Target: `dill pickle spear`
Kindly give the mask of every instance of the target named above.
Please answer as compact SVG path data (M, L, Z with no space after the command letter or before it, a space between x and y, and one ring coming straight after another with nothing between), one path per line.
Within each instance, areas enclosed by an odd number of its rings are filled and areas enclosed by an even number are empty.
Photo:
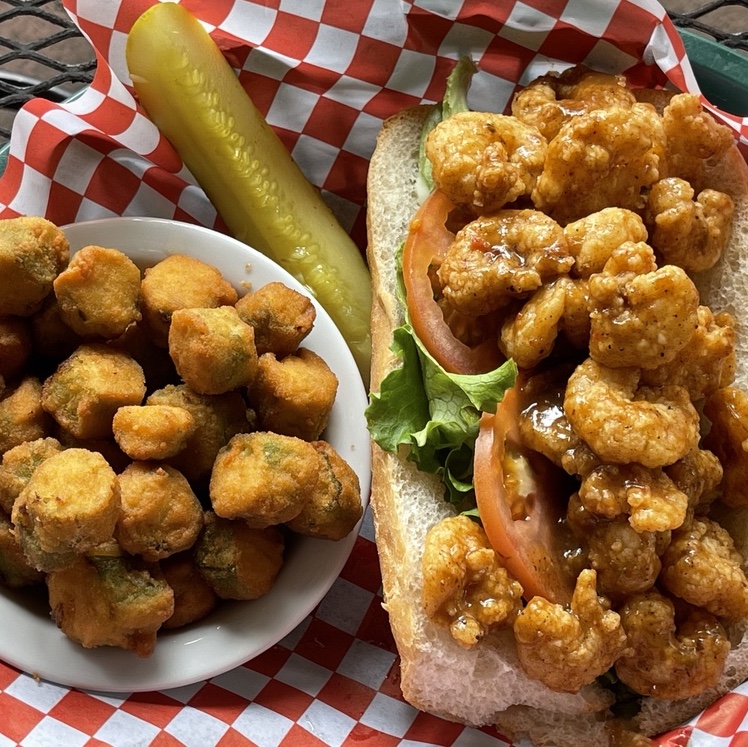
M364 380L368 384L371 348L370 335L371 279L360 251L295 162L242 87L222 53L196 18L177 3L159 3L146 10L132 26L126 42L126 60L136 93L148 116L169 140L217 210L233 236L269 256L307 287L331 316L348 344Z

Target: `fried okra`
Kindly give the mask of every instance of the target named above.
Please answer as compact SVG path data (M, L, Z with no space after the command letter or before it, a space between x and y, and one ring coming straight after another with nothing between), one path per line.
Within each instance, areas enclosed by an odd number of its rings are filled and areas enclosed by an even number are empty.
M214 308L179 309L173 312L168 339L169 351L177 371L186 384L196 392L204 394L220 394L249 385L257 368L257 354L255 346L253 328L241 320L235 308L230 305Z
M8 450L27 441L31 441L47 436L50 425L49 419L43 409L42 402L42 383L34 377L28 376L23 378L17 386L6 386L0 397L0 454L4 454Z
M211 476L209 490L213 509L219 517L245 520L249 526L257 528L288 522L300 513L306 502L316 489L322 466L322 457L312 444L297 438L269 432L236 435L217 455Z
M62 319L60 306L54 294L50 292L39 310L30 317L31 332L34 355L38 357L59 361L69 356L83 341Z
M174 612L163 624L163 629L170 629L179 628L202 619L207 615L217 606L219 599L209 582L200 572L194 560L192 553L183 552L171 556L160 563L161 571L164 579L172 589L174 593Z
M100 343L88 343L81 346L58 366L57 370L45 381L42 391L42 407L65 429L77 438L86 439L108 438L112 436L112 421L115 413L121 406L141 404L146 391L143 371L139 364L125 353L110 348Z
M0 583L10 588L19 588L42 582L44 577L42 573L31 566L27 560L15 536L14 529L9 517L4 512L0 510Z
M52 616L58 626L66 635L86 648L113 646L133 651L141 657L149 656L155 648L157 631L174 611L174 593L165 580L154 577L148 570L136 568L123 556L98 555L93 557L78 556L68 567L48 574L46 579Z
M249 389L249 400L258 413L260 426L264 429L310 441L317 440L325 429L337 393L338 379L324 360L311 350L303 348L279 361L273 353L266 353L259 358L257 373Z
M362 515L362 509L359 480L356 473L331 445L323 441L317 441L312 445L322 455L322 465L317 486L304 505L300 513L286 524L292 531L304 535L334 540L338 540L348 535L355 527Z
M45 298L52 290L54 279L69 261L69 244L63 232L48 220L36 217L19 217L0 221L0 315L28 316L38 310Z
M235 307L242 320L253 327L255 332L255 344L259 356L270 351L280 358L294 352L313 327L316 317L316 310L310 299L280 282L271 282L238 300Z
M139 269L128 256L116 249L92 245L82 248L73 256L68 265L54 280L53 289L59 304L63 321L78 334L85 337L115 338L124 333L129 326L141 318L139 303L141 275Z
M0 373L6 380L10 380L21 374L31 355L32 349L32 339L29 325L27 319L16 317L0 318Z
M46 459L62 450L60 442L56 438L48 437L25 442L14 447L3 454L0 466L0 507L6 514L10 515L15 501L28 482L36 468Z
M209 475L218 452L235 434L249 431L253 428L254 412L248 411L242 396L237 391L219 395L201 395L183 385L169 385L151 394L146 401L146 406L159 405L169 405L183 408L191 414L197 424L196 430L188 440L186 446L174 457L169 460L170 464L181 471L189 481L193 481L205 478Z
M118 408L114 416L112 426L115 440L126 455L135 460L162 460L174 456L184 449L189 439L197 430L197 423L191 413L186 408L167 405L131 405Z
M177 470L168 466L143 462L133 462L118 477L121 500L121 512L116 525L115 535L120 545L126 552L140 556L147 561L154 562L192 547L203 526L203 510L199 501L185 477Z
M217 269L197 259L185 255L175 254L164 259L152 267L145 270L141 286L141 308L144 322L150 331L155 343L165 348L168 344L168 333L173 312L179 309L192 308L212 308L237 303L237 293L231 284L226 281Z
M104 458L99 453L71 447L50 456L39 464L14 503L11 518L15 526L18 540L28 559L38 570L48 571L58 568L57 555L61 563L72 553L84 553L111 539L120 513L120 491L116 475Z
M249 527L246 522L224 519L208 511L206 515L205 528L195 547L195 560L200 571L220 598L229 599L250 600L259 598L270 590L283 564L284 541L282 532L276 527L258 529Z

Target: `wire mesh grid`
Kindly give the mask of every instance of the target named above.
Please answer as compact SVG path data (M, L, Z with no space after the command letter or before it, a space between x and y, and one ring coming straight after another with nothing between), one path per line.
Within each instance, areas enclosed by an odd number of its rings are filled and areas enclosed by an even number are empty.
M93 50L67 15L60 0L0 0L0 146L8 141L15 113L27 101L34 97L41 97L57 101L64 100L88 84L93 78L96 64ZM675 25L733 49L748 53L748 0L662 0Z

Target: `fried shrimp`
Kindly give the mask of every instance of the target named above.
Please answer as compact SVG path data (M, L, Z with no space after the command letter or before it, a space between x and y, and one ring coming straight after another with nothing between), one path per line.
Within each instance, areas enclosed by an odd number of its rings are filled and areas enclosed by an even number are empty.
M730 642L724 629L713 615L695 608L689 608L687 618L676 628L674 604L655 590L631 597L620 610L621 620L628 642L626 650L615 664L615 671L620 680L639 694L665 700L686 698L700 693L716 684L721 676L730 647Z
M573 117L597 109L604 109L612 106L629 107L636 103L633 93L629 90L624 76L607 74L576 66L558 74L549 73L536 79L516 94L512 102L512 114L522 122L536 127L549 142L555 137L563 124Z
M706 518L694 520L689 528L674 533L670 544L662 558L663 566L661 582L665 589L695 606L701 607L718 617L733 621L745 618L748 613L748 581L742 568L743 559L728 532L716 522Z
M510 299L524 296L557 277L568 273L574 263L562 229L554 220L536 210L504 210L477 219L469 223L458 232L438 271L438 276L445 297L454 308L467 315L477 316L489 313L505 306Z
M467 206L477 214L491 212L530 194L543 168L547 145L546 140L535 127L523 123L512 117L499 114L467 111L456 113L439 123L430 133L426 142L426 154L433 166L434 184L456 204Z
M536 596L530 601L514 623L514 630L520 662L526 672L555 691L577 692L611 667L624 649L626 642L618 614L610 610L598 595L596 588L597 573L587 568L579 574L569 610L558 604L551 603L542 597Z
M678 488L670 477L661 469L649 469L639 464L605 464L597 467L584 477L579 488L579 496L583 505L594 514L610 519L628 513L630 526L637 532L659 532L676 529L682 525L686 517L688 505L688 496Z
M654 108L646 104L635 104L629 108L619 106L596 110L570 119L548 146L544 169L531 195L534 205L564 225L607 207L615 206L636 211L645 205L644 191L661 178L666 146L662 123Z
M690 273L708 269L716 264L729 240L734 212L734 202L727 194L711 189L705 189L696 196L693 187L683 179L672 177L659 180L652 188L648 197L645 215L651 233L650 242L653 248L662 255L667 262L677 265Z
M467 648L474 645L490 631L511 625L521 607L522 588L500 564L481 526L462 515L444 519L430 529L426 538L422 566L424 578L422 601L426 615L445 621L457 643Z
M687 390L676 385L668 385L658 388L640 387L640 371L635 368L614 369L603 366L589 358L576 368L569 380L564 401L564 410L573 429L604 461L619 463L635 462L651 468L672 464L697 445L699 438L699 415L691 403Z
M687 453L684 457L673 464L665 468L665 472L679 489L687 495L691 515L704 513L716 498L724 472L722 465L714 453L706 449L696 448Z
M589 350L592 358L601 365L612 367L636 366L646 370L671 362L689 342L698 326L699 294L693 282L683 270L673 265L657 268L652 247L642 242L626 242L615 250L601 273L591 276L589 283L591 332Z

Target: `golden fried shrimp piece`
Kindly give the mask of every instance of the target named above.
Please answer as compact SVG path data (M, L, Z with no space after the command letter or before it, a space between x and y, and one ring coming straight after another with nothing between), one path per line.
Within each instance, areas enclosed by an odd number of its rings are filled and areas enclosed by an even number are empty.
M587 278L593 274L601 272L614 251L624 243L646 241L648 234L643 221L639 215L630 210L614 207L607 207L566 225L563 230L566 237L570 253L575 257L575 263L570 272L572 276Z
M677 461L697 445L699 438L699 416L684 388L670 385L657 388L639 387L640 373L636 368L607 368L589 358L576 368L569 380L564 401L564 410L573 429L603 461L623 464L635 462L651 468L661 467Z
M114 438L124 453L134 460L162 460L176 455L186 447L189 438L193 436L197 428L197 424L192 414L184 408L167 405L131 405L118 408L112 423Z
M6 380L10 380L23 373L24 369L32 353L32 340L30 326L27 319L16 317L0 318L0 375Z
M612 598L619 599L651 589L654 585L661 569L661 562L658 552L659 547L658 538L653 532L638 532L625 520L598 521L589 535L588 560L590 567L597 572L599 591Z
M663 469L677 487L688 496L689 515L706 513L712 503L718 497L718 490L723 477L723 467L716 455L707 449L695 448L673 464ZM688 518L684 524L691 523Z
M299 534L334 540L339 540L351 533L363 514L359 480L357 474L351 467L330 444L324 441L315 441L312 446L322 455L322 461L318 484L313 494L307 500L299 514L287 523L288 528Z
M195 542L203 526L203 508L188 482L179 471L166 465L143 462L133 462L117 477L121 498L121 511L116 525L115 536L122 548L128 553L141 556L145 561L154 562L190 548Z
M258 355L270 352L281 358L294 352L312 329L316 318L316 309L309 298L280 282L271 282L240 298L234 306L243 321L253 327L255 334L255 343Z
M140 320L139 300L141 277L139 268L122 251L93 245L84 247L74 254L68 265L54 280L53 287L63 321L81 336L111 339L122 335L129 325Z
M6 386L0 394L0 454L4 454L8 450L27 441L32 441L49 435L50 421L42 406L42 384L38 379L32 376L26 376L15 386Z
M656 591L652 590L643 594L631 596L620 610L621 620L628 642L626 650L615 664L615 671L620 680L639 694L665 700L687 698L700 693L716 684L722 674L730 645L726 632L714 616L702 610L691 608L685 620L677 628L673 603Z
M611 519L627 513L632 530L638 532L662 532L680 527L686 518L688 505L688 496L678 488L669 476L660 468L646 468L639 464L605 464L598 466L583 478L579 488L579 497L582 504L592 513Z
M698 326L699 293L693 282L682 269L670 264L657 269L652 248L643 242L628 242L615 249L602 271L589 278L590 313L591 327L589 350L591 357L601 365L612 367L634 366L645 369L654 368L672 361L691 339Z
M183 552L170 556L159 563L163 578L172 590L174 594L174 612L162 625L162 629L176 629L203 619L217 606L219 599L212 587L200 572L191 552Z
M453 307L464 314L477 316L489 313L505 306L509 299L523 296L538 289L542 284L568 272L574 263L561 227L549 217L535 210L505 210L481 217L469 223L458 232L438 271L444 295Z
M48 220L38 217L20 217L0 221L0 316L12 315L28 316L38 310L46 296L51 292L54 279L67 263L69 258L69 244L63 232Z
M54 555L85 552L111 539L120 513L120 492L116 474L99 453L77 448L69 448L52 455L40 463L15 501L11 516L20 543L30 562L40 570L54 570L47 567L44 553Z
M224 519L208 511L205 518L205 527L195 547L194 556L198 569L220 598L245 600L258 599L270 590L283 564L284 542L283 535L277 527L272 526L262 529L250 528L245 521Z
M666 146L662 123L653 107L638 103L628 108L619 106L596 110L574 117L567 122L548 146L544 169L531 195L534 205L564 225L607 207L615 206L636 211L644 206L644 191L661 178Z
M429 133L426 142L426 155L432 165L434 184L456 204L466 206L476 214L493 212L531 193L543 168L547 145L546 140L536 128L509 116L491 113L467 111L454 114L441 122Z
M698 272L711 268L719 259L730 238L735 203L727 194L711 189L702 190L697 197L691 185L682 179L671 177L659 180L650 190L646 205L645 218L651 232L650 243L655 250L663 256L665 261L676 265L691 273Z
M596 571L586 568L579 574L569 610L538 596L533 597L514 622L514 631L520 663L527 674L555 691L575 693L608 670L624 649L626 642L618 614L609 609L605 601L598 596L596 589Z
M719 459L724 471L720 500L731 508L748 508L748 393L734 387L723 387L709 397L704 404L704 413L711 423L710 429L704 440L704 446L712 451Z
M219 450L228 443L233 435L250 431L254 426L255 415L253 411L248 410L240 392L230 392L219 395L201 395L193 391L185 384L167 386L152 393L146 400L146 406L160 405L179 407L189 412L197 426L192 436L188 438L186 446L173 457L169 459L169 464L179 470L190 482L208 478Z
M55 420L61 426L77 438L86 439L109 438L112 434L112 420L119 407L140 404L145 394L145 380L143 371L139 364L128 355L99 343L89 343L82 345L60 364L54 373L46 379L42 388L41 405Z
M261 428L310 441L317 440L326 427L337 395L338 379L328 365L318 354L307 348L301 348L296 352L279 361L273 353L266 353L260 357L256 375L248 390L249 401L257 413Z
M43 582L44 574L30 564L17 540L12 522L4 511L0 511L0 585L15 589Z
M493 630L511 626L521 608L522 587L500 563L481 526L466 516L460 515L443 519L429 530L426 536L422 565L423 579L422 604L426 614L449 628L452 637L465 648L475 645L480 639Z
M742 568L743 558L736 548L730 534L716 522L704 517L693 521L690 526L673 533L671 542L662 558L663 567L660 580L665 589L695 606L702 607L715 616L733 621L745 618L748 613L748 581Z
M191 308L211 308L235 304L238 298L236 291L223 277L217 269L197 259L184 255L177 254L169 256L152 267L146 269L141 285L141 308L145 325L150 330L154 342L163 347L168 346L168 334L172 313L178 309Z
M708 307L699 305L697 309L697 327L688 342L671 361L656 368L642 371L642 383L649 386L661 386L667 383L686 387L693 402L701 400L731 383L734 373L735 345L736 341L735 320L728 312L721 312L715 316Z
M256 372L258 356L255 346L253 328L241 320L237 311L232 305L213 308L176 309L172 315L168 338L169 353L181 378L194 391L203 394L220 394L246 386L251 382Z
M536 127L549 142L557 135L562 125L571 118L596 109L603 109L614 106L627 108L637 102L633 94L629 89L624 76L596 72L579 65L559 73L549 73L534 80L516 94L511 105L512 114L521 121Z
M24 442L3 453L0 465L0 509L10 516L14 502L28 482L36 468L47 458L61 451L62 447L59 441L55 438L47 437Z
M135 568L123 557L102 555L93 557L78 557L66 568L50 573L46 578L52 616L59 628L70 638L85 647L114 646L135 652L140 657L148 657L155 648L157 631L174 611L174 593L165 581L154 578L148 571Z
M237 434L217 455L210 480L210 497L214 511L220 517L231 519L243 519L250 527L261 528L290 521L300 513L304 505L317 488L319 477L324 468L324 459L311 443L298 438L269 432L256 432L249 434Z
M673 96L662 112L663 125L667 140L667 150L668 176L679 177L687 181L697 190L701 189L706 160L720 158L733 144L734 136L730 128L717 122L709 112L704 111L699 99L695 94L681 93Z

